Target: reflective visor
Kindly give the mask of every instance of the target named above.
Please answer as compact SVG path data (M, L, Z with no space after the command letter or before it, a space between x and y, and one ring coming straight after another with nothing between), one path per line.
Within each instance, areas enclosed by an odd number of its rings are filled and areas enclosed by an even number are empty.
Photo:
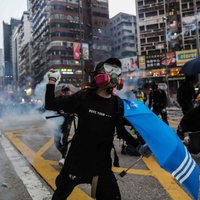
M119 76L119 74L120 76L122 71L121 68L118 67L118 66L105 63L103 66L104 69L106 73L111 74L115 73L116 74Z

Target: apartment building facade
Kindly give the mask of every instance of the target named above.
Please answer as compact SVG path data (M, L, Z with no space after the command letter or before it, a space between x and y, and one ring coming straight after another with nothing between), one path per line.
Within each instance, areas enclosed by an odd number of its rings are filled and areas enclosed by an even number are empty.
M111 36L112 44L112 56L122 59L123 58L136 56L137 54L137 44L136 25L136 16L124 13L120 13L110 19L110 24L111 32L112 38Z
M11 17L10 23L7 23L3 22L3 33L4 51L4 60L5 64L4 81L4 85L7 86L12 84L13 78L13 72L12 55L12 45L11 41L12 35L13 33L20 23L20 20L12 18Z
M146 73L143 75L149 79L159 80L157 82L164 82L169 80L169 85L176 90L179 85L179 79L180 81L184 78L179 73L181 66L187 61L188 55L190 59L196 58L199 46L198 44L199 40L199 17L196 12L200 7L200 1L196 0L136 0L137 20L137 28L139 64L139 67L145 69Z
M109 23L108 10L108 1L106 0L53 0L29 0L29 8L32 24L32 50L33 48L32 57L32 72L35 80L37 80L36 84L41 81L45 73L51 68L57 68L61 73L62 77L61 82L66 83L71 83L75 85L80 85L84 81L86 74L94 68L95 63L103 59L111 54L111 44L107 36L109 30L108 27Z
M0 48L0 93L3 92L3 88L4 76L4 53L2 48Z
M30 81L32 74L32 67L31 63L32 49L31 43L32 37L32 30L29 12L25 11L22 16L21 19L21 23L17 30L17 50L16 52L17 56L16 56L18 60L17 61L18 65L16 68L15 72L16 80L20 88L24 87L24 86L32 84L30 82Z

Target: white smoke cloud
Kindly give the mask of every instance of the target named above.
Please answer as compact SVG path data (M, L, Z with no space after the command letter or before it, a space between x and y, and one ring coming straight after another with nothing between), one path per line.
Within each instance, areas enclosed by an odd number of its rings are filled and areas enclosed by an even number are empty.
M38 127L39 126L43 127L53 138L53 136L59 129L64 120L63 117L59 117L50 119L46 119L46 116L53 116L58 114L57 112L44 110L44 102L46 87L48 80L47 73L44 77L42 82L36 86L34 94L31 98L35 101L27 102L21 102L16 100L13 96L9 97L5 100L0 102L0 130L3 129L13 129L21 127L22 128L27 126L28 125L33 126L33 125L38 123Z

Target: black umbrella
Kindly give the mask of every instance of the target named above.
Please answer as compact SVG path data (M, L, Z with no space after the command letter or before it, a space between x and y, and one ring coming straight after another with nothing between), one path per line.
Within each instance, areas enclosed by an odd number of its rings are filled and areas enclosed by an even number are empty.
M196 58L196 59L191 60L185 63L183 66L180 71L180 74L190 75L194 75L200 73L200 58Z

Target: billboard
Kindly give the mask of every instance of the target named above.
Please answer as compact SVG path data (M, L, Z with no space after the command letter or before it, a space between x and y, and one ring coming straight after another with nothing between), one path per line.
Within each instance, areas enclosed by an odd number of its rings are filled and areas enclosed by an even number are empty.
M177 51L176 52L176 65L178 66L182 66L187 62L191 60L196 58L197 56L197 50L195 49L191 50Z
M166 59L165 57L162 61L162 65L169 66L175 64L176 60L175 52L170 52L166 54Z
M80 43L78 43L74 42L73 45L74 59L75 60L80 60L80 55L81 57L80 52Z
M141 69L145 69L146 67L146 57L144 56L139 56L138 60L139 64L139 68Z
M122 72L129 72L134 71L138 69L138 63L136 55L135 57L132 57L120 59L120 60L122 64Z
M83 43L82 46L83 60L89 60L89 45L87 43Z
M164 56L165 58L165 54L154 54L152 55L146 55L146 66L147 70L149 68L155 68L155 67L157 68L161 66L161 61Z

